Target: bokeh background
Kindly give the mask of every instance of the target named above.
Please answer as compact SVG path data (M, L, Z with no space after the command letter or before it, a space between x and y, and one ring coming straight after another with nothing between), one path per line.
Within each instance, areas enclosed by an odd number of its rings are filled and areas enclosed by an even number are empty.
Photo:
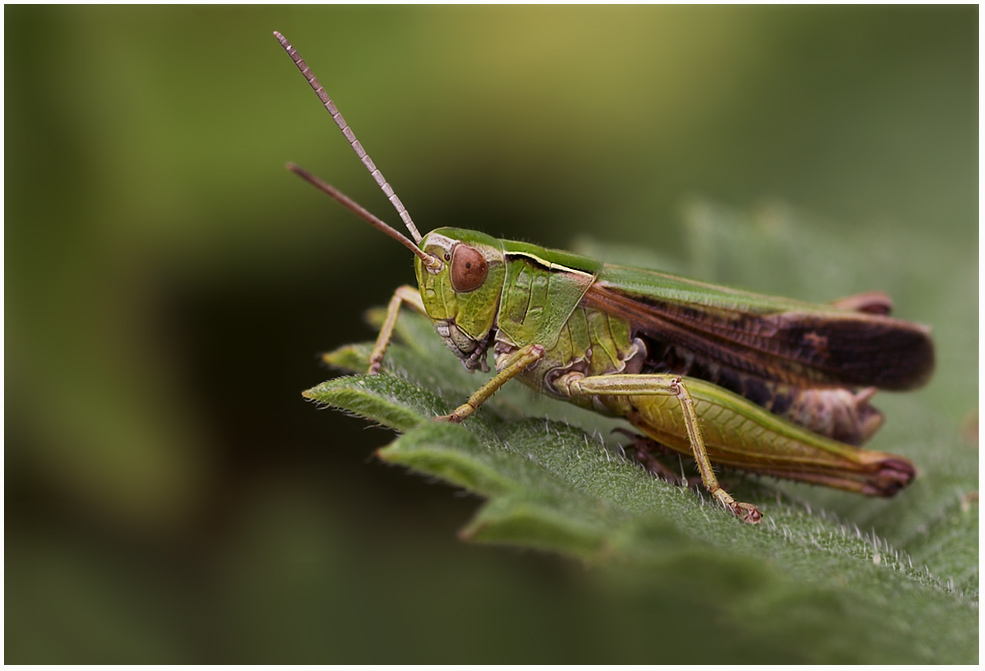
M361 315L413 276L408 254L284 171L288 159L314 170L389 221L397 219L272 35L278 29L299 48L423 229L455 224L562 248L579 236L679 253L681 204L697 196L740 209L774 199L818 216L850 245L865 245L867 227L891 225L914 240L933 239L953 262L977 269L978 7L283 7L5 7L5 17L6 316L5 643L7 662L536 662L675 661L717 646L650 617L644 605L617 600L571 561L530 552L465 544L454 537L480 502L380 463L370 454L391 435L302 401L300 392L329 376L317 353L374 336ZM939 352L941 369L965 373L947 381L977 393L972 351ZM977 278L969 277L966 295L946 297L961 309L978 313ZM767 652L732 643L730 661L750 661ZM918 242L900 264L922 264ZM945 408L956 419L973 408Z

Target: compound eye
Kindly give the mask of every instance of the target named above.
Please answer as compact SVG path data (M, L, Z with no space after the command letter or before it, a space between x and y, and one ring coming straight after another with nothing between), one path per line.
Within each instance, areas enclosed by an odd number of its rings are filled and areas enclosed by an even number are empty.
M488 270L487 263L482 254L474 248L460 243L454 249L451 263L450 276L453 288L458 292L462 293L474 290L481 286L486 278Z

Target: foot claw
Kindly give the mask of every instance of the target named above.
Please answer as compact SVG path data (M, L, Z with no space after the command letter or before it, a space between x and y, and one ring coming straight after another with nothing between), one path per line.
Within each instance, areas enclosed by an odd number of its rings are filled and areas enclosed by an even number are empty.
M742 522L750 524L758 524L762 518L761 512L752 504L736 502L732 507L732 512L739 517Z

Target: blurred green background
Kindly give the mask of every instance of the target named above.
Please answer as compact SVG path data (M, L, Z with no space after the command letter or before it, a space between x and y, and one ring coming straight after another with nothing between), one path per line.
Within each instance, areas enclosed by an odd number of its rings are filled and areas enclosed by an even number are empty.
M370 456L391 435L303 402L300 392L332 374L318 364L317 353L372 336L361 315L413 276L407 253L283 170L290 159L318 173L388 221L397 219L270 32L279 29L300 49L423 230L455 224L562 248L584 235L673 254L681 250L680 205L696 196L741 209L774 199L819 216L852 246L865 245L867 227L889 225L915 241L899 264L922 264L921 241L932 239L955 263L977 268L978 156L978 7L301 7L5 7L5 14L6 264L6 485L5 662L572 662L693 660L700 613L681 613L679 621L643 623L648 606L620 601L571 562L529 552L467 545L454 536L479 503L449 488L383 465ZM699 654L722 662L769 659L767 650L714 641L700 643ZM965 371L956 384L978 389L968 351L939 351L940 371ZM958 309L978 312L977 276L970 276L966 295L947 297ZM946 407L956 419L973 409ZM811 299L831 298L822 284Z

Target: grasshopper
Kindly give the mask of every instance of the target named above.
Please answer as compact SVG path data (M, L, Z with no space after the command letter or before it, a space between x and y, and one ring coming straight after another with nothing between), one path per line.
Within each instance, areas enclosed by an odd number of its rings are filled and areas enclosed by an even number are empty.
M880 427L884 417L868 403L877 389L908 390L926 383L934 368L934 350L928 327L890 317L891 301L879 291L855 295L821 305L753 293L650 270L613 265L563 251L493 237L474 230L441 227L422 237L407 211L303 59L280 33L274 33L396 210L414 240L408 239L322 180L290 163L287 168L414 252L417 285L397 288L370 358L369 374L379 373L401 307L406 304L431 319L439 336L469 371L488 371L487 354L492 347L497 374L450 414L435 420L461 423L513 377L541 393L606 414L625 417L651 448L693 456L705 488L718 502L745 522L758 523L762 514L753 504L736 501L718 482L713 464L875 496L892 496L915 478L915 466L903 457L858 447Z

